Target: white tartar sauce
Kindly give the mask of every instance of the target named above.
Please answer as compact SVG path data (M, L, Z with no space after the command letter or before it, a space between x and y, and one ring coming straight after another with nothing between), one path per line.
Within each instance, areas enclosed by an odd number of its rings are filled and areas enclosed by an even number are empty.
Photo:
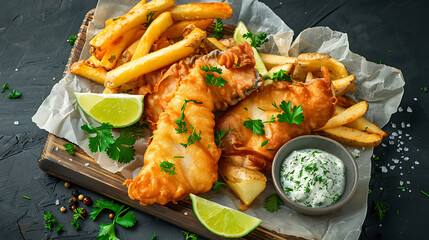
M345 184L345 168L343 163L339 158L334 155L321 150L313 149L304 149L295 151L286 158L282 164L280 172L281 183L283 190L290 199L304 206L316 208L326 207L333 204L338 201L344 192Z

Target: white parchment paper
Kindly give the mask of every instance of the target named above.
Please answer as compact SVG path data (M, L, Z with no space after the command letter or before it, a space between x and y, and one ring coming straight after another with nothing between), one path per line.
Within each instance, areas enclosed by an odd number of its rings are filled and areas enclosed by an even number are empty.
M255 0L248 0L238 1L228 0L234 11L233 18L223 22L237 24L241 20L248 26L249 30L256 33L265 32L270 34L270 41L263 46L261 52L294 56L307 52L316 52L328 54L345 64L350 74L355 74L356 91L349 95L356 100L366 100L369 104L369 109L366 117L381 126L386 124L399 105L403 94L404 79L400 70L380 64L369 62L362 57L350 51L347 34L335 31L325 27L309 28L300 33L292 43L294 32L277 16L266 5ZM246 213L257 217L263 220L262 226L283 233L307 238L326 239L356 239L360 236L361 227L366 215L367 205L367 195L371 164L370 160L373 149L359 149L349 148L350 151L359 152L360 156L357 160L359 168L359 187L353 199L338 212L326 216L316 217L304 216L282 205L278 212L270 213L263 208L265 198L275 191L270 180L267 185L267 189L254 201ZM128 164L120 164L115 161L108 159L104 153L91 153L88 148L88 136L80 128L83 124L90 123L94 125L98 125L81 111L77 105L73 92L103 92L103 87L88 80L68 73L61 81L54 86L50 94L44 101L32 119L39 127L68 140L78 145L104 168L112 172L120 171L125 177L129 178L136 173L143 163L143 156L150 133L136 143L136 160ZM104 21L112 17L116 17L124 14L136 4L138 0L99 0L94 19L89 26L87 36L87 41L83 49L80 59L86 59L90 57L88 41L104 27ZM241 204L231 191L223 190L223 194L207 193L201 195L209 199L236 209ZM177 0L175 4L184 4L190 1ZM204 0L200 2L210 2Z

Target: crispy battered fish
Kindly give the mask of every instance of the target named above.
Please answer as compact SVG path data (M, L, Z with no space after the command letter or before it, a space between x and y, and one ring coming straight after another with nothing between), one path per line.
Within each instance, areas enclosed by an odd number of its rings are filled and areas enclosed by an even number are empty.
M125 183L128 188L129 198L139 200L142 205L157 203L163 205L170 201L174 203L185 198L191 193L196 194L209 191L218 178L218 161L222 152L215 144L213 131L215 124L213 110L213 97L199 70L194 68L189 75L182 80L174 96L168 104L164 112L160 114L156 129L153 133L153 139L145 153L144 160L144 165L135 179L128 179ZM180 118L185 100L194 100L198 103L187 102L184 112L184 119L188 127L188 133L177 133L178 124L174 122ZM201 131L201 140L196 141L185 148L182 144L186 144L193 130L190 125L194 127L197 134ZM165 161L174 164L174 174L166 173L159 165Z
M223 159L237 165L252 169L270 171L273 158L278 149L286 142L295 137L307 134L311 134L312 130L322 127L334 115L336 99L333 94L328 70L323 67L324 78L320 78L308 83L299 83L293 84L283 81L279 81L273 84L267 86L263 89L254 93L250 96L238 104L217 121L216 129L234 129L226 134L222 140L221 148L224 149L222 153ZM279 106L282 101L286 102L291 101L293 106L302 106L304 118L304 121L300 125L278 122L277 117L282 111L273 105ZM260 119L264 122L269 120L272 116L276 117L276 121L264 123L265 135L258 135L243 126L244 121L251 119ZM262 146L266 140L268 141L267 145Z

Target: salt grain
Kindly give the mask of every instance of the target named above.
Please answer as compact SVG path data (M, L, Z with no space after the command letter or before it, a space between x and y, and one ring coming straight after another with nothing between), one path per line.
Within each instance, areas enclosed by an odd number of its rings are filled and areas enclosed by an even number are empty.
M402 134L402 130L398 130L398 134Z
M404 135L407 137L411 136L407 133Z
M56 199L55 204L55 205L59 205L59 199Z
M395 163L398 163L399 161L399 159L393 159L391 160Z
M413 137L409 137L409 140L413 139L411 138Z
M407 184L410 184L410 181L406 181Z
M69 161L73 161L70 157L69 160Z
M417 161L414 162L416 163L414 164L419 165L419 162Z
M409 157L404 157L404 161L408 161L409 159Z
M411 192L411 189L408 191Z
M382 173L387 173L388 171L386 167L385 166L381 166L381 169Z
M382 186L381 188L380 186L380 190L383 190Z
M394 144L394 141L389 141L389 144L392 145Z
M411 113L412 111L411 107L407 107L407 112Z
M14 121L14 125L19 125L19 121Z
M392 127L392 128L396 128L398 126L394 123L391 123Z
M404 182L402 181L399 182L400 186L402 186Z
M184 215L188 216L188 212L184 212Z
M403 173L401 171L400 175L403 176Z
M415 98L414 97L414 101L417 101L419 99Z
M403 122L401 122L401 127L404 128L405 128L405 123Z
M17 72L18 70L16 67L15 71Z
M409 148L405 147L404 146L404 151L409 151Z
M400 106L398 109L398 112L402 112L403 110L402 106L401 108Z
M382 144L381 143L382 147L386 147L387 145L383 143Z
M83 165L88 166L89 166L89 163L86 163Z
M395 136L394 137L398 136L398 133L396 132L392 132L391 136Z
M402 195L398 195L399 199L401 196Z
M400 166L399 169L402 169L402 166Z
M392 170L396 169L395 168L394 164L393 166L390 166L391 171Z
M410 127L411 127L411 124L409 123L405 126Z
M58 151L58 147L55 147L55 150Z

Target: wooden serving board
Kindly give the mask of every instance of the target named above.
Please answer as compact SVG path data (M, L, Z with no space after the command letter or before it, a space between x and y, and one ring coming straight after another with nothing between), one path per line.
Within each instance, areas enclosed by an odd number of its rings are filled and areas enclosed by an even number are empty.
M179 227L210 239L225 239L211 233L198 221L193 212L191 202L188 200L181 201L177 204L170 203L164 206L156 204L145 206L140 205L138 201L132 200L128 197L127 188L122 184L126 180L122 175L112 173L102 168L80 148L75 151L75 155L71 155L65 151L63 144L69 142L52 134L49 134L40 159L38 162L41 169L51 175L84 187L88 189L130 206L138 210L169 222ZM95 9L91 9L86 15L84 19L70 56L65 72L68 72L68 67L78 60L82 49L86 39L86 33L89 23L93 18ZM294 236L281 234L274 231L268 230L262 227L259 227L245 237L245 239L280 239L285 240L304 239Z

